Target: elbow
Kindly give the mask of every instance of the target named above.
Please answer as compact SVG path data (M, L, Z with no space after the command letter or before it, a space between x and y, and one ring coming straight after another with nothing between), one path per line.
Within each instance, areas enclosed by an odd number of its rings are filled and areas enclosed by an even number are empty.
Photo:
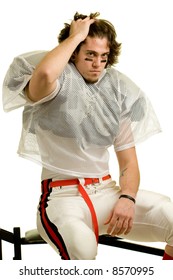
M51 69L50 69L46 67L47 68L36 69L38 70L34 73L33 78L35 77L39 84L40 83L44 84L47 85L45 84L50 84L54 82L54 75L53 77L52 73Z
M49 70L36 70L31 79L25 90L27 96L31 101L36 102L49 95L55 89L56 85L56 80L52 79L52 76Z

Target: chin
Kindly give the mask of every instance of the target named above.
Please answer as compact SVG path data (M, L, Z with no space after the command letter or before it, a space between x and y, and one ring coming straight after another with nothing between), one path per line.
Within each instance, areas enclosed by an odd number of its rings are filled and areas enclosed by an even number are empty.
M85 82L88 83L93 84L97 82L98 81L98 77L97 79L85 79L84 77Z

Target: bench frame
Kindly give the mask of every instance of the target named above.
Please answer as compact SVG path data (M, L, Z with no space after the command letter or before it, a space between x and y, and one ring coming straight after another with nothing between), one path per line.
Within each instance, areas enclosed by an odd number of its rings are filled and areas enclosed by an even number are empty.
M46 242L40 237L41 238L37 240L30 238L29 240L25 237L21 237L21 232L20 227L14 227L12 232L5 230L0 228L0 260L4 259L3 258L2 249L2 241L5 241L10 243L13 244L14 248L14 255L13 260L22 260L22 245L44 244L46 244ZM164 252L164 250L159 248L152 247L126 241L123 239L118 237L114 237L107 235L102 235L100 236L99 237L99 244L115 247L134 251L144 253L160 256L163 256Z

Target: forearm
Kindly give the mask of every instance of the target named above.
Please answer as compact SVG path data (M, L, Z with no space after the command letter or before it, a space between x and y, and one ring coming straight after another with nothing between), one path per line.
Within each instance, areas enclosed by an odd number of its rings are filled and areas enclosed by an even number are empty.
M39 73L40 71L40 77L42 73L47 79L47 82L51 83L55 81L61 74L69 60L72 54L78 45L81 41L80 36L76 35L72 35L48 53L41 62L38 66L35 72L36 75L38 71Z
M31 80L29 84L28 93L28 97L34 101L37 101L44 97L48 95L55 89L56 85L56 81L63 71L69 60L72 54L80 42L80 37L76 35L77 36L71 36L69 37L64 41L48 53L43 59L37 66L34 72Z
M70 33L69 37L62 42L45 56L41 62L37 66L35 70L27 88L26 89L27 94L30 99L34 101L37 101L46 96L50 94L56 87L56 82L59 77L73 54L80 43L85 40L88 34L90 25L94 22L94 18L93 20L88 17L83 20L72 21L70 28Z
M123 151L117 152L117 156L119 164L120 170L120 181L121 193L130 197L123 197L117 200L114 208L109 218L104 224L109 224L107 231L109 235L110 234L114 236L116 235L127 234L129 233L132 227L135 213L135 199L139 186L140 177L139 172L138 163L136 154L135 147L128 149Z
M137 163L130 163L125 166L127 167L122 168L120 171L120 178L119 182L121 189L121 193L124 194L129 195L135 198L139 187L140 180L140 176L139 169Z
M135 148L133 148L117 153L118 160L119 162L120 173L119 182L121 189L121 193L129 195L135 198L136 195L139 187L140 179L140 175L137 158Z

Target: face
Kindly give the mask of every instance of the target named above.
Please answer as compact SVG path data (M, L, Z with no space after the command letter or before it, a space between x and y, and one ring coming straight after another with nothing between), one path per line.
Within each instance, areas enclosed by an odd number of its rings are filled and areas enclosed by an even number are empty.
M88 37L87 37L85 43L81 45L81 47L78 53L74 52L74 61L73 61L77 69L83 77L87 83L93 83L97 82L104 69L106 65L108 60L109 50L108 42L106 38L102 38L94 37L96 38Z

